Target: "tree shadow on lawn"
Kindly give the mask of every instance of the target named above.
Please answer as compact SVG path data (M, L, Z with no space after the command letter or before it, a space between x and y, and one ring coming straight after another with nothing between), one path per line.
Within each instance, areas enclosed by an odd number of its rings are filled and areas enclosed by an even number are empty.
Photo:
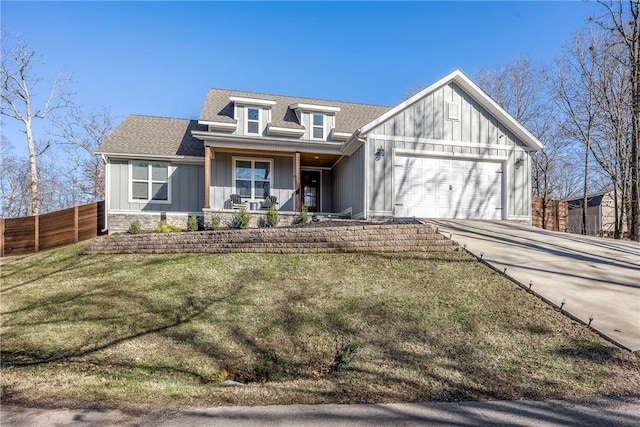
M3 350L3 367L16 367L42 365L80 358L117 345L121 343L148 335L164 332L168 330L188 323L200 316L213 305L227 300L242 292L244 287L241 282L230 286L227 294L221 296L199 299L188 295L181 306L171 306L167 307L153 302L150 298L144 299L139 292L131 292L117 291L119 295L125 299L131 299L136 298L138 303L145 308L145 312L150 314L150 319L146 322L137 317L137 321L126 324L127 329L134 329L134 331L114 338L112 329L102 334L93 334L89 337L85 337L85 343L78 349L62 349L58 352L50 353L39 351ZM92 293L87 293L67 300L81 299ZM114 319L114 317L104 316L97 319L103 321ZM40 308L41 306L25 308L25 310ZM48 303L43 306L50 306L55 303ZM77 322L78 318L71 321Z
M506 399L564 397L569 385L535 377L536 361L527 370L528 360L510 367L498 366L489 359L495 355L482 352L482 342L467 342L466 338L472 336L474 323L462 325L460 335L442 334L435 330L427 330L415 320L416 310L405 311L367 294L332 300L319 309L314 306L317 288L301 286L273 287L283 294L263 307L254 299L257 286L266 286L261 270L254 267L244 267L220 281L220 287L191 295L184 287L177 301L156 300L142 290L120 291L124 300L134 299L145 316L127 317L119 332L115 328L85 337L82 345L53 352L11 349L3 352L3 367L24 367L74 361L125 342L156 334L188 347L195 353L206 357L209 366L229 371L229 378L249 383L275 382L295 391L295 380L327 379L335 386L334 390L299 390L304 395L310 394L309 401L371 402L409 400L429 400ZM617 348L582 348L578 340L569 346L556 349L557 354L578 360L601 363L628 363L618 357ZM188 368L181 361L178 353L176 366L150 363L149 372L173 372L188 375L201 382L217 382L221 380ZM217 343L199 333L193 321L214 325L222 341ZM98 364L135 370L136 364L126 361L101 359ZM353 351L343 370L337 368L349 345L360 340L364 346ZM238 324L233 321L235 310L255 310L253 318ZM429 350L427 354L401 347L400 342L416 343ZM107 308L99 319L110 326L114 320L125 320L109 314L113 311ZM605 352L606 358L588 357L591 350ZM376 363L389 364L389 369L373 369ZM51 303L46 306L55 315L56 304ZM81 296L70 300L80 304ZM161 283L170 289L172 282Z
M32 263L28 268L15 268L12 272L1 275L4 280L18 273L25 275L31 275L31 271L35 272L35 276L11 286L0 288L0 294L31 284L36 283L42 280L53 277L57 275L65 274L102 264L99 258L87 258L78 256L76 252L55 260L55 264L59 263L64 266L47 272L47 265L40 262L36 263ZM91 273L93 277L97 272L93 271Z

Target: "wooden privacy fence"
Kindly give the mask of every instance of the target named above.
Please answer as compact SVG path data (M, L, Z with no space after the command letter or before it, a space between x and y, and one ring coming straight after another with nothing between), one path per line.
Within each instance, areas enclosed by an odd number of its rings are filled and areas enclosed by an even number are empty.
M101 201L62 210L46 214L12 219L0 219L0 256L5 256L27 254L66 245L93 238L100 234L104 228L104 202Z
M532 197L532 225L535 227L556 231L568 232L568 204L566 201L554 200L547 200L537 197Z

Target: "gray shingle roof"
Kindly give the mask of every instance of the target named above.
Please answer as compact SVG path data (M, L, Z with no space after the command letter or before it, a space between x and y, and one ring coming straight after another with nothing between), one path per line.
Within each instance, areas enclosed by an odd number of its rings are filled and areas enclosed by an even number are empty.
M203 143L191 135L191 130L206 130L206 126L197 124L194 120L134 115L130 115L115 129L97 149L97 153L119 153L147 155L180 156L193 156L204 157Z
M303 129L299 122L295 113L287 107L292 104L303 103L339 107L340 111L335 113L336 121L336 127L335 131L340 132L351 133L392 109L389 107L374 105L332 101L247 92L218 89L210 89L207 95L199 117L200 121L215 121L231 123L235 123L233 116L233 103L228 99L232 96L268 100L277 102L272 108L272 126L297 129Z

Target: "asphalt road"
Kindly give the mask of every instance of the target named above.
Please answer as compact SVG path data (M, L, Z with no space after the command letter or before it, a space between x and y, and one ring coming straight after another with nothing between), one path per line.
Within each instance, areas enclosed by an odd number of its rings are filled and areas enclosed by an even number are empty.
M105 426L217 426L221 427L236 426L382 426L560 426L640 426L640 398L626 399L602 398L585 401L498 401L476 402L450 402L399 404L327 405L296 405L252 407L225 407L202 409L193 408L179 409L159 409L137 414L132 414L115 409L106 410L74 409L35 409L3 404L0 415L0 425L5 426L88 426L92 427Z

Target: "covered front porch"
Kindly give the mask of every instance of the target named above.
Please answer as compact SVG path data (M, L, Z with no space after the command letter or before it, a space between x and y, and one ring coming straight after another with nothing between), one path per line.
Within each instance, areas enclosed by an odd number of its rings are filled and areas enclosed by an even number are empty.
M273 201L276 208L284 215L301 213L303 204L310 213L325 214L335 214L333 199L333 168L342 156L337 154L267 150L247 150L210 146L205 146L205 159L204 212L234 213L241 205L251 212L265 212Z

